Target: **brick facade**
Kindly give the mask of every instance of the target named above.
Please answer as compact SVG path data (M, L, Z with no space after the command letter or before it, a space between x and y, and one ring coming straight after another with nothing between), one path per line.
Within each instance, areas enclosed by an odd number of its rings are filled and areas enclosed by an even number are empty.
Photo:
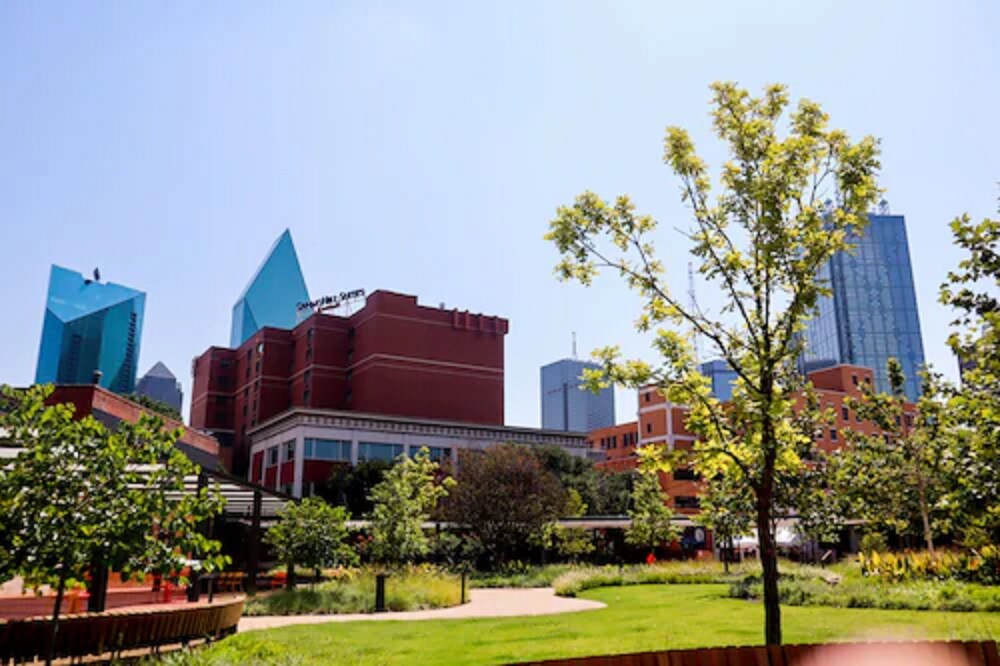
M341 410L492 425L503 424L504 337L509 327L504 318L418 305L416 297L378 290L367 297L364 308L348 317L315 313L291 330L263 328L245 341L238 349L212 347L194 361L191 415L192 426L215 433L223 444L223 457L229 470L244 476L248 467L249 440L247 432L292 407Z

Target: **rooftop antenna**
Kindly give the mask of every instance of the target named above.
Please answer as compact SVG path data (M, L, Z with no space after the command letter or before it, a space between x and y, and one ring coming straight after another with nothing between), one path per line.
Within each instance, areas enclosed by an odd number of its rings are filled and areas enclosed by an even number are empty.
M693 263L688 261L688 291L689 305L692 315L698 311L698 307L696 298L694 272ZM692 342L694 353L696 363L700 363L700 336L692 324Z
M95 268L93 272L93 278L95 282L99 282L100 280L100 273L99 268Z
M572 334L572 359L578 359L577 352L577 347L576 334L575 330Z
M878 215L890 215L890 209L889 202L884 198L879 201L878 206Z

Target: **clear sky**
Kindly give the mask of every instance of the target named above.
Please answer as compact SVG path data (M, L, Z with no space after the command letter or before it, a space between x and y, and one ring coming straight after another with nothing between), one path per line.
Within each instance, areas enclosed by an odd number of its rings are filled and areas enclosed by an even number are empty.
M979 217L995 214L1000 171L1000 2L551 2L495 2L292 2L2 2L0 15L0 382L24 384L33 380L50 263L87 271L99 265L104 278L148 292L139 372L162 360L181 378L188 399L191 359L209 346L228 342L231 306L274 239L289 226L312 294L382 288L417 294L422 302L506 316L512 322L506 345L506 413L510 424L539 424L539 366L569 354L571 331L577 331L581 351L612 342L648 358L647 346L632 330L637 303L611 275L589 291L552 278L555 250L541 239L555 208L587 188L609 197L625 191L662 222L660 241L676 290L686 289L687 244L673 229L690 223L673 178L661 161L663 129L668 124L687 126L714 167L722 156L709 134L707 85L728 78L758 90L766 82L785 82L794 96L815 99L852 135L873 134L883 139L883 185L892 210L907 218L927 358L952 375L955 365L945 347L948 313L936 304L937 286L957 259L946 223L963 210ZM618 419L634 417L635 397L619 391Z

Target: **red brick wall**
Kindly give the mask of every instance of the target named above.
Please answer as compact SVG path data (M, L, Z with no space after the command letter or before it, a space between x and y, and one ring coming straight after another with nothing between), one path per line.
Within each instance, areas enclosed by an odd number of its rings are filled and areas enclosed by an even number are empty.
M334 409L495 425L503 425L503 337L509 328L506 319L418 305L416 297L377 290L367 298L365 307L348 318L317 313L291 330L261 329L236 350L211 348L196 361L191 420L196 427L232 432L233 454L230 469L237 474L245 474L248 463L248 431L293 406ZM218 381L223 373L232 378L228 383Z

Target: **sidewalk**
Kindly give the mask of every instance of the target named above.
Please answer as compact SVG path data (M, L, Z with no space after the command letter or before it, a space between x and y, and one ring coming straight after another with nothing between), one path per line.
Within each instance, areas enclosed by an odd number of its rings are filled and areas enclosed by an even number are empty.
M335 622L366 621L407 621L544 615L558 614L605 608L603 603L588 600L555 596L553 588L527 588L523 589L470 589L470 601L464 605L442 609L370 614L274 616L242 617L238 628L240 632L302 624L317 624Z

